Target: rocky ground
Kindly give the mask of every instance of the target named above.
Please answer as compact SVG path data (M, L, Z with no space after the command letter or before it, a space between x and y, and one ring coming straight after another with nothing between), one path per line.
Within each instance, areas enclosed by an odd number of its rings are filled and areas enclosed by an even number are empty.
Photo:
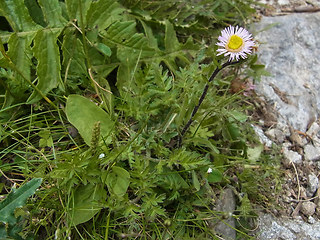
M319 180L320 158L320 123L319 119L320 107L320 49L318 44L320 40L320 1L280 0L259 0L267 6L259 9L261 14L260 21L254 24L251 30L261 44L259 48L260 62L266 66L266 70L270 72L270 76L263 77L261 82L256 83L256 92L259 96L263 104L259 121L254 127L262 142L269 148L273 143L281 146L283 155L282 168L284 173L283 194L279 196L276 209L272 209L267 213L261 213L259 220L259 227L256 233L257 239L263 240L270 239L278 240L282 239L289 240L309 240L320 239L320 197Z

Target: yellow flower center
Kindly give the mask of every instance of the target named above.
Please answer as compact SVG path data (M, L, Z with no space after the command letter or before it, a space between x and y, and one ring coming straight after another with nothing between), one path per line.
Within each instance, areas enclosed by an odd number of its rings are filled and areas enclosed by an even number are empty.
M232 35L229 40L227 44L227 46L228 50L233 52L237 52L241 50L244 44L244 42L242 38L236 35Z

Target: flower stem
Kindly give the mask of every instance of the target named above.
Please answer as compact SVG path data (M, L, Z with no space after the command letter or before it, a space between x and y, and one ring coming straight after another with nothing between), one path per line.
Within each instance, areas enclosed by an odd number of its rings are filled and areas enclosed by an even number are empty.
M206 84L202 94L200 98L199 99L198 103L194 108L192 112L191 116L189 120L186 124L181 132L179 139L179 147L180 147L182 143L182 139L184 135L189 128L193 121L193 118L197 112L205 97L208 91L209 85L209 83L213 81L213 80L222 69L230 65L233 65L238 63L240 61L230 62L229 61L225 63L220 67L218 66L212 74L209 79L208 83Z

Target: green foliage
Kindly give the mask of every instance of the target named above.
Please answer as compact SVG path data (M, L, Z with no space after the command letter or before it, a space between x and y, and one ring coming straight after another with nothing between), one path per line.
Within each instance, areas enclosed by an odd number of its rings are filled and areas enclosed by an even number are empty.
M76 95L69 95L66 104L66 114L69 122L75 126L86 143L86 144L90 146L92 142L92 135L94 131L94 127L97 122L100 122L100 136L106 141L110 134L114 126L114 124L107 113L97 106L92 102L88 99L82 96Z
M27 183L22 186L17 190L13 189L12 190L3 201L0 202L0 239L4 239L8 237L12 237L15 239L23 239L18 234L22 229L19 222L22 219L15 217L15 210L22 207L26 204L26 200L32 195L33 195L39 186L41 185L42 179L36 178L31 180Z
M256 146L250 131L242 95L229 95L230 81L236 78L258 78L263 73L255 55L248 59L246 69L240 64L232 66L232 70L224 69L210 84L209 92L184 139L182 146L178 149L177 137L189 118L213 70L224 62L223 58L216 56L215 38L223 25L243 23L255 11L250 7L251 1L194 1L155 1L67 0L63 1L27 0L8 1L0 0L0 14L7 30L0 31L0 83L2 87L0 94L1 151L0 160L1 170L9 175L18 173L24 177L40 177L45 179L46 188L38 194L40 198L36 205L30 207L31 216L24 230L46 238L99 239L135 238L156 239L206 239L214 237L215 233L206 227L206 219L212 218L216 191L233 183L237 192L246 194L240 201L239 214L248 217L251 212L252 201L259 201L255 197L263 180L263 173L257 182L250 165L260 165L263 152L260 146ZM240 182L234 183L235 173Z
M107 193L101 185L87 184L88 185L78 187L73 191L73 195L70 200L69 207L69 213L71 224L75 226L82 223L86 222L89 220L103 208L102 202L106 199Z

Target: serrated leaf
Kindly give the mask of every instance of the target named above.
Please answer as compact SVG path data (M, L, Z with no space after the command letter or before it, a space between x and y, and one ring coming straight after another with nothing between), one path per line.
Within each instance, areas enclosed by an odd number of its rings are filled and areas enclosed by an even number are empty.
M166 21L165 24L165 48L167 52L173 52L178 49L180 48L180 44L176 36L176 33L172 24L168 21Z
M49 0L51 1L45 0L38 0L39 4L40 5L45 19L48 25L48 27L60 27L64 26L67 21L62 17L62 10L60 4L58 0Z
M8 47L9 49L7 53L11 60L13 64L18 69L20 73L16 72L14 74L14 82L8 82L13 85L11 85L11 94L17 97L17 96L21 97L26 89L28 88L28 84L20 74L21 72L24 77L30 80L31 62L32 54L30 45L33 38L35 34L27 36L18 37L17 33L13 33L10 37L8 43Z
M64 33L62 49L63 58L63 62L62 63L64 67L64 69L68 69L68 70L67 74L86 75L87 71L85 55L82 42L77 38L75 33L74 33L73 29L67 29Z
M38 0L26 0L24 1L27 8L28 8L29 14L35 23L36 23L44 27L46 26L46 23L44 19L43 13L37 1Z
M110 192L113 193L118 196L122 196L126 193L130 183L130 174L124 169L120 167L114 166L111 171L107 176L106 179L106 183Z
M113 23L120 20L122 17L120 14L125 10L117 1L111 0L97 0L99 1L92 2L86 16L87 20L87 24L89 28L93 28L96 26L100 29L104 29L106 28Z
M62 88L63 85L60 72L61 68L60 61L60 53L59 48L57 44L57 39L59 35L61 30L55 30L51 29L50 31L44 29L44 30L39 30L34 39L34 45L33 49L34 55L38 62L36 70L38 83L37 84L37 88L45 95L50 91L58 86L59 83ZM34 91L31 95L27 101L30 104L36 102L42 98L38 92Z
M70 207L69 212L71 219L71 224L74 226L88 221L96 214L102 209L102 203L107 197L107 192L102 186L93 184L89 184L85 186L79 186L75 191L73 197L70 202Z
M30 16L28 11L24 3L24 0L18 0L12 1L4 0L0 0L0 14L5 17L14 31L18 32L34 30L41 28L41 27L34 22Z
M78 21L80 21L80 11L82 14L82 16L86 16L88 10L92 2L92 0L67 0L65 1L67 10L69 17L69 19L75 19Z
M41 185L42 179L40 178L35 178L30 181L22 186L18 189L9 193L5 199L1 202L0 203L0 222L7 223L11 225L15 224L16 220L14 214L14 212L16 208L24 206L28 198L35 193L36 189Z
M149 44L149 46L155 49L158 49L158 44L157 40L154 36L152 30L153 29L149 26L143 21L141 21L141 23L144 29L144 31L148 40Z
M71 123L75 126L84 140L87 145L91 146L91 140L93 128L96 122L100 121L100 135L107 141L107 139L110 134L114 124L111 120L109 115L104 111L88 99L82 96L78 95L70 95L67 100L66 107L66 114L69 121Z

